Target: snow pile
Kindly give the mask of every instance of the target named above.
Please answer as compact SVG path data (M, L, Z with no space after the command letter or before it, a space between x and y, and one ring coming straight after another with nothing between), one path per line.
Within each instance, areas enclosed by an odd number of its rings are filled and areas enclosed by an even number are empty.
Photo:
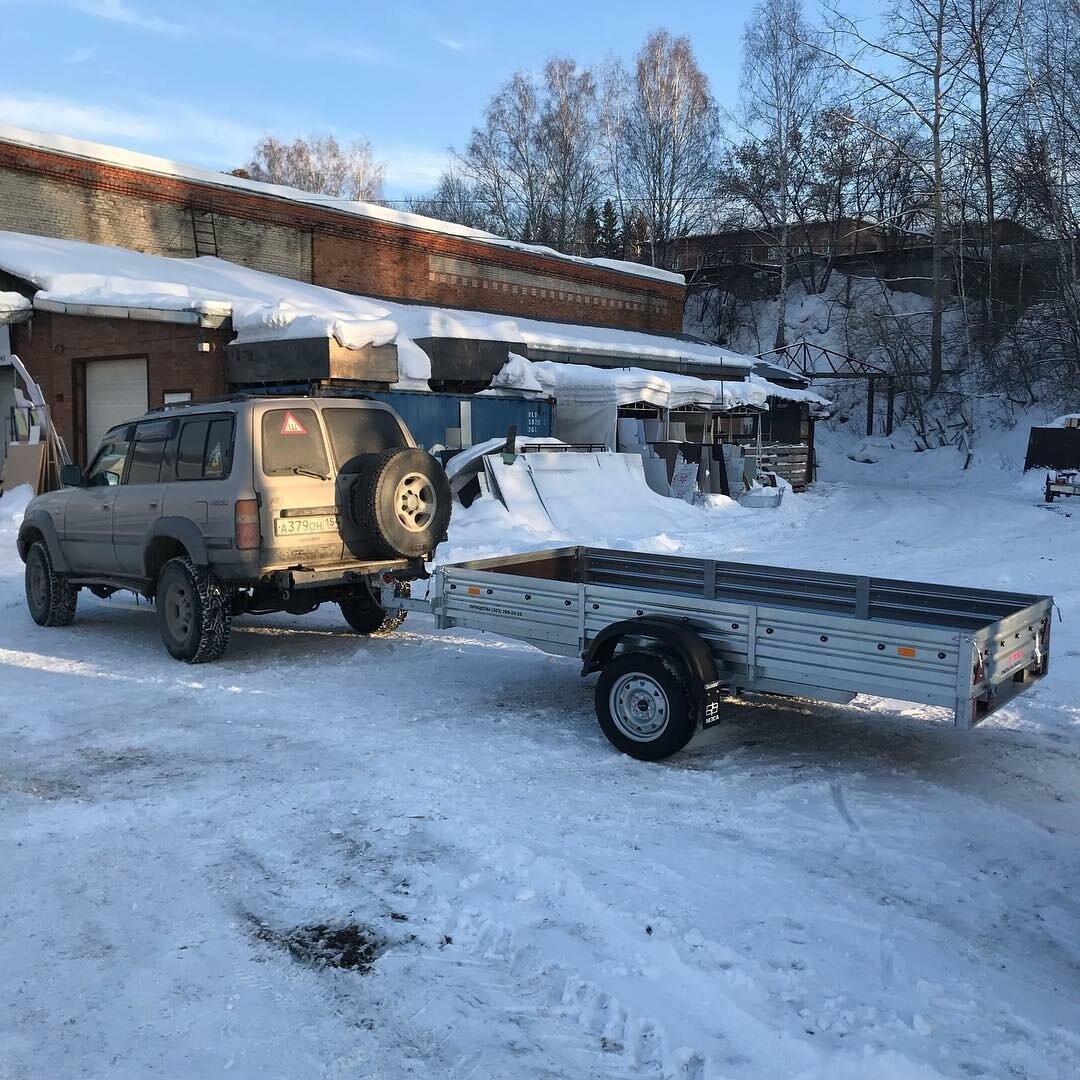
M544 389L536 375L532 363L526 358L514 353L510 353L506 364L492 379L490 385L491 389L512 389L525 392L535 392L542 393Z
M25 484L0 495L0 524L17 530L22 521L27 506L34 496L32 486Z
M514 354L493 381L491 386L524 390L540 390L566 404L589 405L620 405L644 402L667 410L696 405L713 408L729 408L747 405L765 407L771 384L756 378L751 381L722 381L632 367L620 368L599 368L587 365L544 361L531 361Z
M628 330L559 324L510 316L390 302L347 293L249 269L214 257L178 259L98 245L0 231L0 268L39 287L33 303L84 305L192 313L231 318L238 342L329 336L348 349L397 342L403 378L421 382L431 373L427 357L415 342L428 337L499 341L520 352L528 348L599 354L631 360L646 357L675 362L712 364L748 370L753 361L707 344Z
M270 184L182 164L158 157L55 134L31 131L0 123L0 141L76 156L154 174L176 177L202 184L241 190L260 195L313 205L338 212L377 220L413 229L459 237L487 245L518 250L562 261L600 267L623 274L681 285L685 283L683 275L642 264L606 259L590 259L564 254L547 247L511 241L485 231L412 213L394 210L377 204L345 200L285 186Z
M0 323L12 321L14 316L20 316L32 310L31 302L19 293L0 291Z

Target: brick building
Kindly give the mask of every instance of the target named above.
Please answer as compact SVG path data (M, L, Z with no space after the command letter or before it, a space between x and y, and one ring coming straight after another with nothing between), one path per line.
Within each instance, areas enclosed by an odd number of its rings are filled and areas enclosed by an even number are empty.
M681 332L684 294L682 277L633 263L582 259L421 216L265 184L79 140L0 126L0 229L129 248L174 257L216 256L258 270L337 289L395 300L664 333Z
M577 258L432 219L235 178L99 145L0 127L0 292L30 304L0 319L0 345L18 353L41 388L75 460L84 461L108 426L174 399L209 397L235 387L340 382L359 390L420 389L467 396L484 389L513 355L606 367L643 367L730 380L744 379L751 361L681 334L685 286L681 275L632 263Z
M59 431L76 459L84 462L107 427L170 400L199 399L237 388L339 384L361 391L436 390L467 396L486 388L514 354L533 360L552 360L601 367L644 367L742 381L751 361L713 345L678 336L387 301L304 283L214 259L178 259L107 246L0 231L0 299L8 296L5 336L41 387Z

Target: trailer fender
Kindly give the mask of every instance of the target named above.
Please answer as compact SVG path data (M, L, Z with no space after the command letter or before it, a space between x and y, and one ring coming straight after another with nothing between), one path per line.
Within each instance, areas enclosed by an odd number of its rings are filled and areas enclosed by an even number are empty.
M600 632L590 645L583 659L582 674L584 676L600 670L613 656L618 645L627 638L653 639L661 644L660 651L669 653L684 662L692 679L691 691L696 698L702 698L703 688L716 682L718 678L715 660L707 644L687 621L671 616L656 615L633 618L612 624Z

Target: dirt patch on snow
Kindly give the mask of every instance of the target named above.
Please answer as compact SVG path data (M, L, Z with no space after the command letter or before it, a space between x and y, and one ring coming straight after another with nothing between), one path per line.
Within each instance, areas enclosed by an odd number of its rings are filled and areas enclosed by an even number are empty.
M314 967L331 967L367 973L374 962L386 949L387 941L369 927L353 923L332 924L324 923L305 925L285 930L279 930L253 920L253 935L256 939L286 950L295 961Z

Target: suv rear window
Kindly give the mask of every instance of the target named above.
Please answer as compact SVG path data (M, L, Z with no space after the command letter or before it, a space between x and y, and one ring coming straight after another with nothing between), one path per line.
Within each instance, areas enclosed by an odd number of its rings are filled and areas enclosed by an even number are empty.
M182 425L177 447L176 476L178 480L222 479L230 475L233 439L233 420L227 417L186 420Z
M407 446L407 441L395 416L387 410L369 408L323 408L321 412L327 427L332 451L339 468L356 456Z
M267 476L291 474L301 469L327 476L329 472L322 432L315 410L308 408L270 410L262 415L262 451L263 471Z

